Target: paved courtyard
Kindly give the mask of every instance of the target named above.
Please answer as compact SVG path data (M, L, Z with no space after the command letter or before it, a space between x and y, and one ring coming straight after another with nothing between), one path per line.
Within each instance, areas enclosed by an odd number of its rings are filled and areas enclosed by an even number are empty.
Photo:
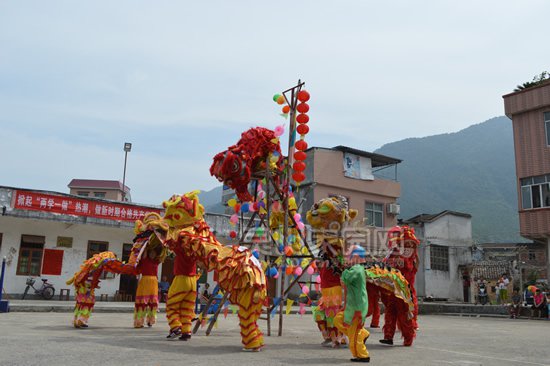
M319 334L310 316L292 315L285 317L284 337L266 337L266 348L258 353L241 352L239 332L236 316L232 315L222 319L209 337L204 336L204 328L189 342L166 340L167 326L164 314L159 314L159 323L151 329L132 329L132 314L95 313L90 320L90 328L78 330L70 326L71 315L66 313L9 313L0 315L0 366L21 365L95 365L99 366L116 365L260 365L349 365L350 352L346 349L331 349L321 348ZM443 316L432 315L420 317L421 330L413 347L407 348L401 346L387 347L377 343L383 337L379 328L373 331L367 343L371 356L371 365L550 365L550 322L539 321Z

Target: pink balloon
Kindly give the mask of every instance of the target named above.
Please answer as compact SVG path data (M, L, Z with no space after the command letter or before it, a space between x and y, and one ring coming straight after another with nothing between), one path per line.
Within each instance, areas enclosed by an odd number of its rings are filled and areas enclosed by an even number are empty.
M274 135L277 137L279 137L284 134L284 125L280 125L276 127L275 127L274 131Z
M320 284L321 283L321 279L320 276L317 276L315 280L315 282L319 283Z
M294 219L297 223L300 222L301 218L301 215L298 213L297 212L294 216Z
M299 276L303 273L303 269L300 267L296 267L295 272L294 270L295 275Z
M309 287L305 286L302 287L302 292L307 295L310 291Z
M237 214L233 214L230 218L230 222L235 223L236 223L240 220L239 219Z
M307 274L311 275L314 274L315 271L314 270L311 266L309 268L308 266L307 273Z

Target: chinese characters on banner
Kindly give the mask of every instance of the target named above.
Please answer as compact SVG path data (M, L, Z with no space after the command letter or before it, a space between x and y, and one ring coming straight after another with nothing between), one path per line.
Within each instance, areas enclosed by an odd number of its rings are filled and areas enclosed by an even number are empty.
M138 219L142 219L146 212L156 212L160 214L162 210L145 207L123 204L82 199L64 196L59 196L35 192L14 190L14 208L19 209L40 211L71 215L92 217L104 219L127 221L134 221Z

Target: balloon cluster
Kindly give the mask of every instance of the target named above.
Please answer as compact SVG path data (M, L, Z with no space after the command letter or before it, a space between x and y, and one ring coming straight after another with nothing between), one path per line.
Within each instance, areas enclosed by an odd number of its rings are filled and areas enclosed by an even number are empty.
M290 111L290 106L286 103L286 99L283 95L279 94L276 94L273 96L273 100L279 105L283 105L282 110L283 115L286 117Z
M306 90L302 90L297 94L297 98L300 103L296 107L298 114L296 118L298 125L296 129L297 133L300 134L300 139L294 143L297 151L294 154L295 161L292 167L294 172L292 175L293 180L299 185L306 178L304 172L306 168L305 160L307 156L305 152L309 146L305 140L305 135L309 132L309 128L307 124L309 121L309 117L307 113L309 110L309 106L306 102L310 99L310 95Z

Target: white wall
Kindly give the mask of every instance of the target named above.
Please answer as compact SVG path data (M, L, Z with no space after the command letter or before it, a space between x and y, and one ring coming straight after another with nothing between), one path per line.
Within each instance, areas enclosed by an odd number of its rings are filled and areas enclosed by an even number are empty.
M4 233L0 252L0 256L13 257L10 264L6 266L6 277L4 281L4 290L10 294L19 294L23 293L27 276L20 276L16 274L21 238L22 234L45 236L45 249L56 249L64 251L62 272L60 276L45 275L49 282L55 286L57 296L61 288L71 288L71 296L75 296L73 288L65 283L75 273L86 258L88 240L109 242L108 250L113 252L120 258L122 254L122 247L124 243L131 243L134 235L130 227L118 228L87 224L70 224L56 221L21 218L6 216L0 216L0 233ZM119 287L119 275L113 279L102 280L100 289L96 291L96 295L105 294L113 295ZM73 248L56 247L57 236L73 237ZM16 250L15 254L11 255L11 248ZM35 287L41 284L38 279Z
M418 296L432 296L438 298L445 298L458 301L463 301L463 285L462 274L459 270L459 266L471 263L471 253L470 248L472 244L472 239L471 218L447 214L432 222L425 223L423 228L415 228L418 238L422 241L419 250L420 263L416 281ZM430 255L430 248L432 244L449 247L449 271L431 270Z

